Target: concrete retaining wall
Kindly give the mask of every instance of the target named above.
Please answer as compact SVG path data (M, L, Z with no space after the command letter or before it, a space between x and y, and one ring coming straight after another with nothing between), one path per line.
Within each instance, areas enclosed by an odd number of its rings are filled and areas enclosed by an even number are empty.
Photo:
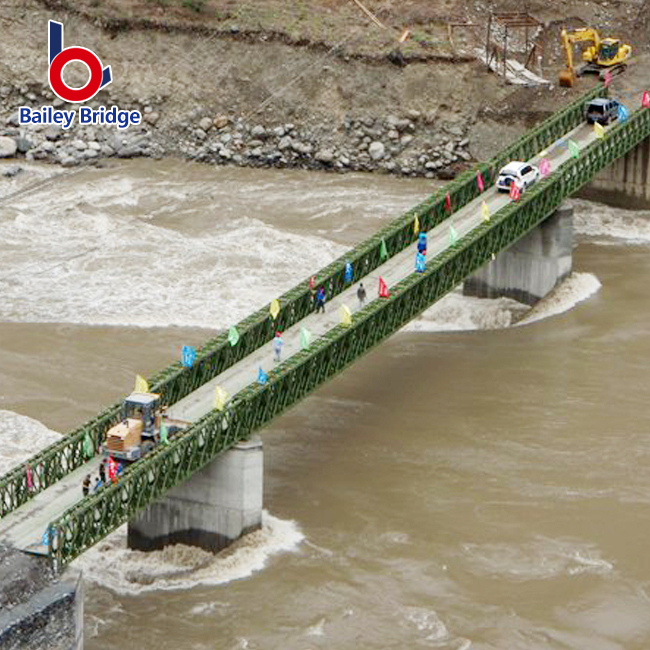
M0 613L0 649L5 650L83 650L83 604L84 594L82 574L68 574L65 578L48 586L34 594L25 602Z

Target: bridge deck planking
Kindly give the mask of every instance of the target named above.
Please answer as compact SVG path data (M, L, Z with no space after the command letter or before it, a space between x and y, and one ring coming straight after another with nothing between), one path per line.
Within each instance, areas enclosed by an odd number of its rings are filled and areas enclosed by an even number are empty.
M82 499L81 483L86 473L96 475L99 459L94 458L4 518L0 524L0 541L5 541L22 550L47 555L47 547L42 545L42 537L49 524ZM267 343L244 359L169 408L170 417L195 422L214 408L214 390L217 385L225 389L231 397L257 380L257 373L260 366L267 371L274 365L271 344ZM449 226L452 222L460 238L482 223L481 203L485 200L492 215L511 201L506 193L500 194L492 186L479 197L452 215L452 217L428 232L427 261L449 248ZM286 359L300 351L299 333L300 327L308 327L314 340L340 323L339 308L344 303L354 312L359 308L356 293L358 281L349 288L327 303L325 314L311 314L295 325L283 332L284 345L282 358ZM367 291L369 302L382 299L377 297L378 279L382 276L389 287L413 273L417 244L415 243L388 260L362 280ZM562 139L572 139L582 149L596 138L593 128L585 123L564 135ZM549 147L548 157L553 172L570 158L570 152L557 141ZM538 163L539 155L528 162Z
M43 536L47 529L50 522L61 515L67 508L71 507L83 498L82 489L82 483L86 474L90 474L93 478L92 485L98 473L100 458L96 457L89 462L66 476L51 487L35 496L32 500L3 519L0 539L16 548L24 551L41 555L48 555L48 546L43 544Z

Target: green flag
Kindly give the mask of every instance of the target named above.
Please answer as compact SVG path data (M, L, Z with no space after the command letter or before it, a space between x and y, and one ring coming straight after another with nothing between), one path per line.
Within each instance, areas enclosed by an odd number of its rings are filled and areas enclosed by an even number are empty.
M237 327L232 326L229 330L228 335L228 340L231 346L234 346L238 343L239 339L239 334L236 328Z
M163 420L162 422L161 420L160 429L160 440L162 444L169 444L168 435L168 430L166 425Z
M312 334L307 328L301 326L300 333L300 345L303 350L309 348Z
M577 158L579 158L580 154L580 149L578 145L572 140L569 140L568 145L568 149L572 157Z
M93 457L94 453L94 447L91 439L88 433L86 433L83 442L83 451L85 458L89 458Z
M450 225L449 230L449 239L450 245L451 245L455 244L458 240L459 236L457 231L456 230L453 226L454 225Z
M384 239L382 237L380 248L380 259L383 260L388 258L388 253L386 243Z

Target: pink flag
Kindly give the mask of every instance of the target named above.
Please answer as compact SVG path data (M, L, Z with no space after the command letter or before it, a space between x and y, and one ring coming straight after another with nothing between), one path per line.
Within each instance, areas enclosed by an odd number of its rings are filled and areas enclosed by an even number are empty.
M390 296L389 290L387 285L381 276L379 279L379 297L384 298L389 298Z
M642 107L645 108L649 108L650 106L650 92L646 91L644 91L642 98Z
M612 81L612 75L610 70L607 70L604 75L603 77L604 85L605 87L609 87Z
M544 158L540 160L539 165L539 170L541 175L545 177L546 176L548 176L551 170L550 160Z
M481 172L477 172L477 183L480 194L484 191L484 181Z
M33 485L32 472L31 468L28 464L26 467L26 474L27 486L29 491L32 491L34 486Z
M521 193L520 188L513 182L510 186L510 198L515 202L519 200Z
M451 212L451 201L449 193L447 193L445 199L445 207L448 212Z

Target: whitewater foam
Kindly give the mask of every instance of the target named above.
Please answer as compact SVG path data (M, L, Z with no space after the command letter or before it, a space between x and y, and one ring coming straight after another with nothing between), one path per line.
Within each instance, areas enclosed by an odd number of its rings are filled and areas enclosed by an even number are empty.
M60 434L51 430L37 420L11 411L0 410L0 477L13 467L19 464L44 447L60 439Z
M162 550L147 553L129 550L126 545L127 527L122 526L73 562L71 567L83 570L85 579L109 589L119 594L138 594L149 591L168 590L183 590L201 586L214 586L245 578L262 569L273 556L281 553L295 551L305 537L295 522L277 518L264 511L261 529L244 537L217 555L192 547L180 544L169 546Z
M650 211L642 210L628 210L582 200L571 200L571 204L574 208L574 231L581 236L602 244L609 244L623 241L627 243L646 244L650 243Z
M525 325L568 311L597 292L602 285L596 276L590 273L582 273L574 272L533 308L516 324Z

